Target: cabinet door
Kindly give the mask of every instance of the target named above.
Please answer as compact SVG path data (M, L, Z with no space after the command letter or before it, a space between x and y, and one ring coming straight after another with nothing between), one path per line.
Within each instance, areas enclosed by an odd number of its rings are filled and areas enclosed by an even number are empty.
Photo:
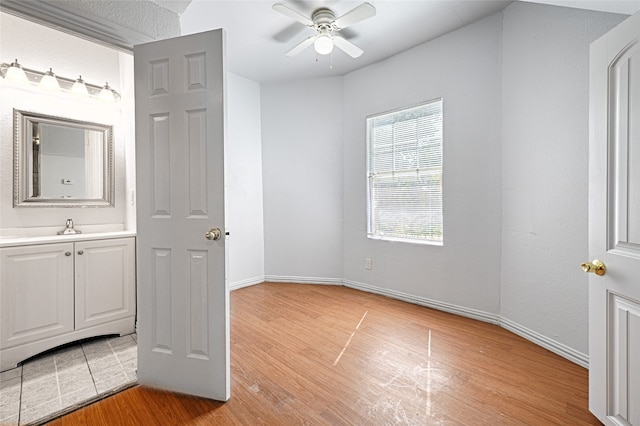
M0 308L2 315L0 330L0 348L7 348L73 331L74 325L73 262L73 243L44 245L4 248L0 249L1 262L0 299Z
M135 315L135 255L134 238L123 238L110 240L75 242L75 258L76 262L75 289L76 315L75 326L77 330Z

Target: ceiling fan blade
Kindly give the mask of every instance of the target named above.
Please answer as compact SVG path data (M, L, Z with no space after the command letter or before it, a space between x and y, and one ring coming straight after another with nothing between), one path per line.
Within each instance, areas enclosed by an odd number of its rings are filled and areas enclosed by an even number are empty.
M359 34L351 28L340 29L340 35L344 38L348 40L356 38Z
M366 2L346 13L334 21L335 26L341 29L354 24L363 20L367 19L376 15L376 10L374 6Z
M306 29L297 22L292 22L291 24L276 33L271 37L276 41L281 43L285 43L290 41Z
M358 58L362 55L364 51L360 48L349 41L338 35L334 35L333 38L334 45L342 50L350 56L354 58Z
M314 43L316 36L312 36L308 38L299 43L291 49L285 54L288 57L292 57L298 54L305 49Z
M277 3L272 6L272 9L285 15L307 26L313 26L313 21L296 11L281 3Z

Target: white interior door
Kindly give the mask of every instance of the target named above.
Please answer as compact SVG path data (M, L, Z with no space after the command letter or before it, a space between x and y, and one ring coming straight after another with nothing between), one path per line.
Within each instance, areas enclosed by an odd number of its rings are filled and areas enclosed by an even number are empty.
M640 11L625 21L591 45L590 74L590 144L589 251L591 259L598 258L607 267L604 275L590 274L589 283L590 332L589 355L589 392L590 410L606 425L640 425Z
M230 397L229 320L228 292L225 273L226 259L224 229L224 171L225 97L224 34L222 29L135 46L134 53L136 109L138 312L138 381L142 384L224 401ZM222 231L208 234L209 240L204 236L214 227Z

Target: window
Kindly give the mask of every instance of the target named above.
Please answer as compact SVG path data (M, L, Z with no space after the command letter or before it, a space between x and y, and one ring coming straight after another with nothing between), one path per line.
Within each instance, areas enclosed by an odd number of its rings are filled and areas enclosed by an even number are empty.
M442 178L443 145L442 114L442 99L437 99L414 107L367 118L368 238L428 243L441 245L443 241Z

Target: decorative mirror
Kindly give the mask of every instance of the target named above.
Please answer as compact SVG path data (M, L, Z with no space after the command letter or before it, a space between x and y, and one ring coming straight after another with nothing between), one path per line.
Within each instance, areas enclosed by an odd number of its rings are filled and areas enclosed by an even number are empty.
M14 207L114 207L114 177L113 132L112 126L32 113L14 109Z

